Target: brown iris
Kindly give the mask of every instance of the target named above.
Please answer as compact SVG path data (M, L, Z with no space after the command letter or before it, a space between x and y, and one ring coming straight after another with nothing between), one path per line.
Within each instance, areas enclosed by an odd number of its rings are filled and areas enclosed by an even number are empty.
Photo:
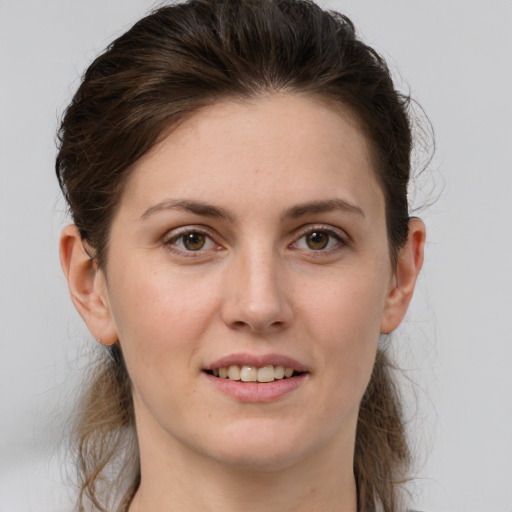
M186 249L192 251L197 251L203 248L205 244L206 240L206 236L204 234L197 232L191 232L183 235L183 244Z
M325 248L328 244L329 240L329 234L325 232L321 231L314 231L306 235L306 242L308 247L313 250L321 250Z

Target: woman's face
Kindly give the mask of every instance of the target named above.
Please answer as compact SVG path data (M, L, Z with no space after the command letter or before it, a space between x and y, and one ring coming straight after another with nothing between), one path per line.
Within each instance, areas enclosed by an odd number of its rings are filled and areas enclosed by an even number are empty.
M283 467L304 458L353 446L359 404L371 374L380 332L391 329L386 323L389 296L394 283L386 233L384 197L373 171L366 138L348 113L300 96L276 95L251 101L218 103L195 114L138 162L130 178L111 228L104 295L109 310L111 335L119 338L132 382L140 449L191 453L236 466Z

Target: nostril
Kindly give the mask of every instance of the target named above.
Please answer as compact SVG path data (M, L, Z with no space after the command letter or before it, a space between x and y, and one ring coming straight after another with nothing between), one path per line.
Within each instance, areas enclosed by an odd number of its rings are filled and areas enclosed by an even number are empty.
M276 321L269 324L266 327L256 324L256 322L253 324L240 320L238 320L231 323L232 328L239 329L243 328L248 327L253 330L258 332L263 331L266 329L279 329L285 326L287 324L282 321Z

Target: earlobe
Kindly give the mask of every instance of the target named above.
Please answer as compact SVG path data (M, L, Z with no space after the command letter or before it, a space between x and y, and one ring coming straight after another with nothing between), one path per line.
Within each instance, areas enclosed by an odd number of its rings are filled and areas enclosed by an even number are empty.
M422 266L426 231L424 223L418 218L411 218L409 221L409 230L407 242L399 251L394 277L393 284L387 297L384 314L381 324L381 333L389 333L396 329L404 317L413 294L417 278Z
M68 283L71 298L77 310L85 322L92 335L104 345L110 345L116 342L118 338L109 304L104 273L97 267L96 263L87 250L76 226L70 224L62 232L60 242L60 259L62 268Z

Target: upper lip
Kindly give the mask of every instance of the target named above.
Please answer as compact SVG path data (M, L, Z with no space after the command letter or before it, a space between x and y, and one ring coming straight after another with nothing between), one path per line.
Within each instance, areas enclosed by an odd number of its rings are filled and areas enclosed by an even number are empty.
M290 357L285 355L271 353L269 354L257 355L245 353L234 353L225 356L207 365L204 369L207 370L212 370L233 365L262 367L271 365L288 367L298 372L304 372L308 371L305 365Z

